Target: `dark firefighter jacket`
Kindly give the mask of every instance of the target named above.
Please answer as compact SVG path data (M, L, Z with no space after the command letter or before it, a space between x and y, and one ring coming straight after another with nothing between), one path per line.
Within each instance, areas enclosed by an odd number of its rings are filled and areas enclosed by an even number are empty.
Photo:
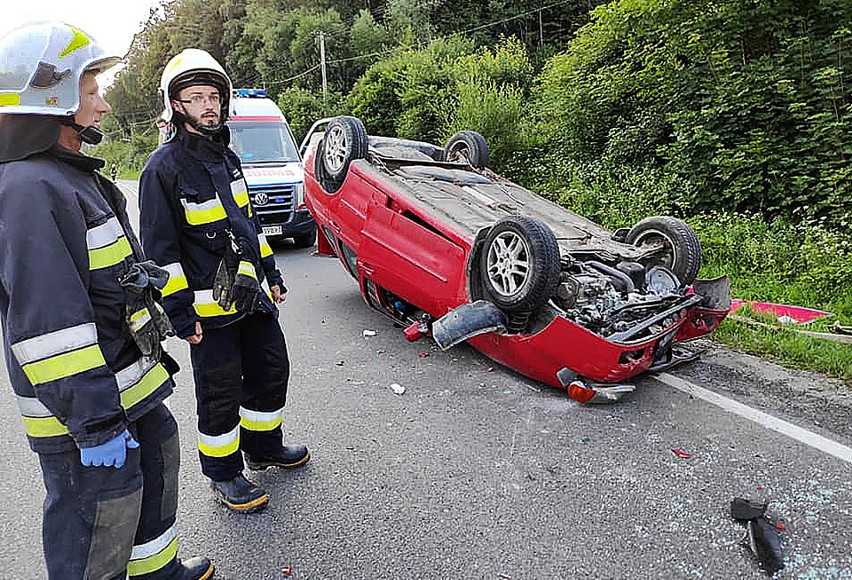
M134 262L145 259L128 223L123 194L97 172L104 162L56 146L16 161L0 162L0 311L3 327L5 360L31 447L37 452L56 452L106 443L170 394L174 385L169 373L160 362L142 356L131 335L126 320L124 291L118 280Z
M277 312L268 295L270 285L278 285L284 290L281 274L276 268L273 253L251 208L246 184L238 157L223 142L209 140L181 129L171 141L159 147L149 158L140 180L140 228L143 246L147 255L170 273L169 283L163 290L164 307L179 337L184 338L195 334L195 323L200 320L205 327L214 328L230 324L244 315L232 308L226 311L213 299L213 282L220 262L230 241L228 230L251 245L253 255L240 258L252 263L266 293L266 309L270 312Z

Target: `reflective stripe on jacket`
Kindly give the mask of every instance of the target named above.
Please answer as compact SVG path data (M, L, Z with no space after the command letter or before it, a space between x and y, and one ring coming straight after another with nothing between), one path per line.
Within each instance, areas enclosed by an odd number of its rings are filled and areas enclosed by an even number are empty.
M82 168L63 159L75 157L70 152L61 159L50 152L0 165L0 312L2 316L6 363L32 449L44 453L102 444L122 432L128 422L138 419L170 394L174 383L161 363L143 358L130 334L125 317L125 294L118 280L143 253L128 224L124 198L114 185L96 173L93 166ZM92 159L77 155L91 165Z
M178 336L185 338L195 334L195 322L202 321L210 328L223 326L241 318L242 314L233 309L225 310L213 299L212 292L214 278L229 241L227 230L250 241L257 256L251 260L259 280L268 293L269 285L283 285L282 277L276 267L273 253L251 208L247 187L238 157L225 144L209 140L181 129L173 140L159 147L150 157L140 178L140 229L143 246L147 255L170 272L171 278L163 291L164 305Z

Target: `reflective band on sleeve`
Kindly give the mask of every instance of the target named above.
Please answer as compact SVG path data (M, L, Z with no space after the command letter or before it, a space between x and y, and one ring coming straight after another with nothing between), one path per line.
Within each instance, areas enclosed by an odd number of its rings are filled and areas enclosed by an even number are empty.
M86 346L97 344L97 330L94 323L83 324L48 333L12 344L11 349L19 363L23 365L35 361L48 358L63 353L76 350Z
M258 236L260 251L261 258L264 258L273 254L272 250L265 235L261 233Z
M127 570L130 577L139 576L152 573L163 568L176 556L178 545L175 528L173 524L165 533L151 541L140 545L134 546Z
M241 178L230 183L232 196L234 200L239 207L244 207L249 204L249 197L245 180Z
M215 436L211 436L199 433L198 444L200 453L209 457L224 457L230 455L239 451L240 433L240 426L238 425L231 432L221 435Z
M109 246L95 250L89 250L89 266L90 270L94 270L106 268L120 263L126 258L132 255L132 250L126 237L122 237L113 244Z
M109 267L119 263L132 254L132 250L118 219L112 216L106 222L87 231L87 245L89 252L89 258L90 270L94 270Z
M230 309L226 311L213 299L212 290L195 291L194 309L200 317L212 317L232 314L236 313L236 307L232 305Z
M188 282L180 263L174 262L163 267L168 271L170 276L165 286L162 290L162 296L165 297L184 289L188 289Z
M151 316L147 308L134 313L130 318L130 327L131 331L136 332L140 330L144 325L151 321Z
M26 433L31 437L51 437L65 435L69 434L68 429L54 417L40 418L35 418L22 416L22 419Z
M108 246L119 240L120 238L125 236L124 232L117 218L111 217L105 223L87 230L86 238L88 250L94 250Z
M31 384L35 386L64 378L106 365L103 355L98 345L93 345L79 350L59 355L37 362L31 363L22 367Z
M153 393L170 378L168 373L164 367L158 363L148 370L137 383L123 387L119 382L121 404L123 408L129 409Z
M64 435L69 433L67 428L56 418L51 413L37 398L18 396L17 398L19 407L26 432L31 437L50 437Z
M191 225L199 225L206 224L226 219L227 215L218 196L213 199L199 204L187 201L185 198L180 199L185 211L187 223Z
M248 410L240 406L241 426L246 429L253 431L270 431L282 424L283 408L272 412L263 412Z
M238 267L238 273L252 278L256 280L257 279L256 274L255 267L249 262L244 261L240 261Z

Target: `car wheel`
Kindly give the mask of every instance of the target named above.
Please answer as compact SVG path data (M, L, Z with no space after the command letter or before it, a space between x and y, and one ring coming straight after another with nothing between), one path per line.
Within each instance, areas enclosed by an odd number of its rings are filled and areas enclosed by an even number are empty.
M293 240L295 245L300 248L308 248L313 246L316 242L317 238L317 233L315 229L311 233L298 235L293 235Z
M675 218L664 216L654 216L640 220L628 233L624 242L637 246L660 245L664 248L659 258L646 266L662 265L672 271L684 287L692 284L698 274L701 264L702 257L700 243L694 231L684 222Z
M559 249L554 235L548 226L543 223L525 216L510 216L496 223L486 236L480 260L480 276L484 287L493 302L505 312L528 312L536 310L545 304L555 292L559 281L560 269L560 258Z
M361 121L355 117L345 116L338 116L329 122L324 134L321 156L322 166L326 177L333 181L342 182L346 175L351 161L365 158L368 150L368 140L366 131Z
M446 161L460 161L465 160L472 166L478 169L483 169L488 166L490 159L490 150L483 136L477 132L471 131L459 131L450 138L445 146L444 151Z

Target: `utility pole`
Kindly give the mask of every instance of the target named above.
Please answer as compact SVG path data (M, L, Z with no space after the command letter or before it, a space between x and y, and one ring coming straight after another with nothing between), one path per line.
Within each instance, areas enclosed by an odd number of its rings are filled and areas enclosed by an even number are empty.
M319 30L321 68L323 97L323 109L324 115L326 110L327 92L327 81L326 66L324 32Z
M543 20L542 16L543 12L543 9L539 9L539 17L540 39L540 48L544 46L543 25Z

